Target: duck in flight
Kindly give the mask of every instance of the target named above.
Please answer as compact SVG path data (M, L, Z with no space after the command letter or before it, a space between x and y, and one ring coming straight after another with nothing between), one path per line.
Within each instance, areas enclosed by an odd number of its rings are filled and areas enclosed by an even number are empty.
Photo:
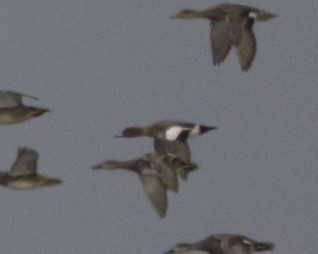
M37 100L39 100L35 97L31 96L11 91L6 91L0 90L0 124L9 124L20 123L40 116L45 113L51 110L44 108L40 108L29 106L24 105L22 101L22 97L28 97Z
M177 244L174 248L164 253L167 254L178 254L185 253L193 251L202 251L211 254L250 254L253 252L268 251L274 249L274 244L269 242L259 242L251 239L243 235L229 234L217 234L209 236L201 241L194 243L181 243Z
M255 21L266 21L276 16L270 12L247 6L235 4L221 4L211 8L199 11L189 9L185 9L170 18L177 19L187 19L202 18L210 20L211 26L211 34L210 32L213 63L214 65L218 65L222 63L229 53L231 48L235 47L242 71L246 71L250 69L256 53L256 39L253 30L253 25Z
M177 175L175 167L191 167L191 166L174 156L164 155L151 153L143 155L143 157L132 160L123 161L115 160L108 160L91 168L94 169L104 169L108 170L117 169L123 169L137 173L142 183L144 190L148 197L151 203L161 218L165 217L167 209L167 190L169 189L175 192L179 191L178 190L178 184Z
M217 127L185 122L173 121L160 121L149 126L143 127L130 127L126 128L122 131L122 135L116 137L134 138L135 137L145 136L154 138L154 146L156 153L160 154L175 155L185 162L187 163L191 163L191 155L190 148L187 142L188 137L196 136L201 135L209 131L217 129ZM187 176L187 169L181 176L185 179Z
M38 154L35 150L23 147L24 148L19 148L16 160L11 168L10 172L0 172L0 185L2 185L12 189L21 190L28 189L32 189L44 186L51 186L63 183L60 179L53 178L49 178L45 176L37 174L37 168Z

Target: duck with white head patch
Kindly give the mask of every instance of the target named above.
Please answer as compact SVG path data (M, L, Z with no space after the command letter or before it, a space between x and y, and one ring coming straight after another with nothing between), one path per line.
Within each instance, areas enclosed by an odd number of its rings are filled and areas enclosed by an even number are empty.
M199 124L177 121L160 121L149 126L143 127L129 127L124 129L121 136L117 136L120 137L132 138L135 137L146 136L164 140L174 141L179 139L183 131L189 132L189 136L194 136L203 134L210 130L217 129L213 126L207 126Z
M187 163L191 163L191 155L190 148L187 142L188 137L196 136L201 135L209 131L217 129L217 127L198 124L186 122L170 121L161 121L146 127L129 127L124 129L121 136L115 136L118 137L132 138L135 137L146 136L154 138L154 146L156 153L161 154L165 154L174 155L178 157L182 160ZM180 175L184 178L188 177L187 170Z

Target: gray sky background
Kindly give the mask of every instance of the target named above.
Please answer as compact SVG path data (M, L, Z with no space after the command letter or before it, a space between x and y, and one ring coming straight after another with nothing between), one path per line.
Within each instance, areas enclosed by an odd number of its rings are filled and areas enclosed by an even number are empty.
M0 88L6 90L13 90L39 97L39 102L25 98L25 104L49 107L53 112L34 120L17 125L1 126L0 156L1 170L9 170L16 157L17 147L23 145L36 149L40 153L39 173L64 179L64 185L23 192L1 188L0 237L0 252L4 254L54 254L58 253L77 254L120 254L124 253L135 254L162 253L178 242L199 240L213 233L225 232L245 234L259 240L273 241L277 247L272 253L282 254L301 253L315 253L317 249L318 221L318 158L317 154L318 102L318 50L318 4L316 0L262 1L231 1L260 8L276 13L279 17L270 21L256 23L254 27L258 44L257 54L251 70L242 74L234 50L221 66L213 67L210 50L209 22L202 20L192 21L172 20L168 17L185 8L204 9L224 1L136 0L132 1L78 0L25 0L21 1L1 0L0 8ZM219 130L191 139L192 159L202 167L181 184L179 194L169 193L169 205L166 219L159 219L147 199L137 176L126 171L108 172L93 172L90 167L108 158L131 159L153 150L152 140L147 138L123 140L114 138L123 128L133 125L145 125L164 119L175 119L218 126Z

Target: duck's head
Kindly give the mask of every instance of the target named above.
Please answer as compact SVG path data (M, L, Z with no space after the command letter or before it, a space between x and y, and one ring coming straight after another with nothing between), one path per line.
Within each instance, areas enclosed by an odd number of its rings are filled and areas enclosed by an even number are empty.
M253 242L252 246L252 250L253 252L260 251L266 251L274 249L274 244L269 242Z
M176 14L170 17L173 19L187 19L198 18L199 16L198 17L198 12L194 10L189 9L186 9L182 10Z
M265 21L270 19L276 17L276 15L266 11L260 10L256 11L258 12L250 12L249 15L250 17L254 17L256 20L261 21Z
M29 112L30 116L34 117L38 117L45 113L50 112L52 112L49 109L43 108L29 107Z
M93 166L92 169L115 169L119 167L120 167L119 162L115 160L110 160L106 161L97 165Z
M210 126L200 125L200 134L201 134L205 133L209 131L218 129L218 128L214 126Z
M53 178L50 179L49 177L48 179L46 179L43 185L50 186L55 185L62 184L62 180L61 179Z
M257 242L253 240L243 236L238 236L230 239L229 243L229 247L232 247L236 245L240 245L245 247L245 248L250 250L251 252L266 251L271 250L274 248L274 244L273 243L265 242Z

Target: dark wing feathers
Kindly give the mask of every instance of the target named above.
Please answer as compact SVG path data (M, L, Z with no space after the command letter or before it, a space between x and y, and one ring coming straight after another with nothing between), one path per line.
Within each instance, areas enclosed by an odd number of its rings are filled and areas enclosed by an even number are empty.
M250 68L255 56L256 52L256 41L255 36L252 30L252 26L253 20L247 18L241 21L244 22L242 26L242 38L240 42L236 47L236 51L240 62L241 67L243 71L247 71Z
M36 174L38 155L38 154L35 150L24 148L19 148L18 153L16 160L12 166L10 173L11 176L23 176L32 175Z
M211 21L211 47L212 51L213 63L215 65L217 65L223 62L228 54L231 48L233 43L231 38L230 35L228 26L225 20L223 21Z
M178 141L169 141L165 140L155 139L154 142L154 146L156 153L163 154L170 154L175 155L185 162L191 162L191 155L190 148L188 144L189 143Z

